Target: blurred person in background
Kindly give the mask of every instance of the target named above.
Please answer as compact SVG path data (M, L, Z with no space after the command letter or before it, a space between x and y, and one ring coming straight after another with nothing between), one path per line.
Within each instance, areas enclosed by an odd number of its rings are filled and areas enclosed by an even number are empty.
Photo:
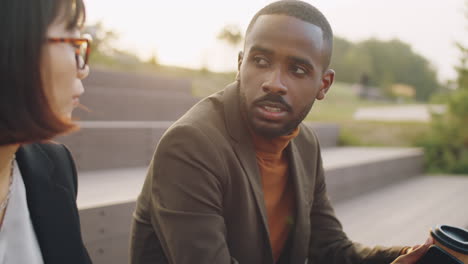
M0 263L5 264L25 263L30 264L87 264L91 261L82 240L79 217L76 201L77 193L77 178L75 165L71 155L65 146L49 142L55 136L75 130L76 126L71 119L72 110L79 104L79 97L84 91L81 81L89 75L87 60L89 53L89 39L82 37L80 31L85 19L85 10L82 0L0 0L0 31L2 35L0 42Z

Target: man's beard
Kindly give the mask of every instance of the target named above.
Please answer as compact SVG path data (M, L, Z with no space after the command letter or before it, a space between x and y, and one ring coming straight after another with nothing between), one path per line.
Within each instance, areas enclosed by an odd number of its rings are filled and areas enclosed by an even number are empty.
M290 133L296 129L305 118L308 114L314 102L313 100L310 104L303 108L298 117L289 121L281 127L277 128L269 128L261 126L256 125L253 121L254 119L250 108L248 107L246 97L240 88L240 83L239 81L240 97L240 107L242 114L248 125L251 130L257 134L266 138L274 138L290 134ZM265 96L268 97L268 95Z

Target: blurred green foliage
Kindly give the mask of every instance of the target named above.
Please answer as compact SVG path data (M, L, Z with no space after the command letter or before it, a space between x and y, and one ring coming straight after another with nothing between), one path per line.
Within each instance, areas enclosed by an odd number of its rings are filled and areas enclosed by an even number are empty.
M427 101L434 92L438 90L439 86L437 79L435 70L430 66L428 60L413 51L410 45L398 40L383 41L375 39L371 39L356 43L349 42L345 39L339 37L335 37L331 66L336 72L336 79L341 82L354 83L358 83L364 74L369 77L370 85L380 88L383 94L389 94L389 89L392 85L397 83L409 85L415 88L417 100Z
M456 90L446 96L447 105L447 109L444 113L438 114L434 113L430 132L419 144L425 148L425 159L427 167L430 172L438 173L442 172L449 173L457 173L468 174L468 48L458 45L462 54L460 66L456 68L458 72L457 86Z

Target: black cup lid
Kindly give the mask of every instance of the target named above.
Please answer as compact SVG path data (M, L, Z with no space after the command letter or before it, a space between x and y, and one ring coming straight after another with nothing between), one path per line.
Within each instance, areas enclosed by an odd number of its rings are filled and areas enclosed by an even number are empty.
M441 244L448 248L463 254L468 254L468 230L452 226L446 225L439 225L431 230L431 234L435 240L436 240Z

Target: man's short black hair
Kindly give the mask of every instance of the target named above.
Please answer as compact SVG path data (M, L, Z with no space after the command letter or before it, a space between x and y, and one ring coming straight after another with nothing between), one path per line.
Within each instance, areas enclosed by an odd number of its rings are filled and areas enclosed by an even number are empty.
M324 61L326 68L329 66L331 57L333 41L333 33L330 25L328 21L322 13L315 7L308 3L302 1L294 0L282 0L280 1L274 2L266 6L257 12L251 20L247 29L246 36L250 32L257 19L262 15L285 15L293 17L312 24L318 26L322 30L325 47L326 56L324 57Z

